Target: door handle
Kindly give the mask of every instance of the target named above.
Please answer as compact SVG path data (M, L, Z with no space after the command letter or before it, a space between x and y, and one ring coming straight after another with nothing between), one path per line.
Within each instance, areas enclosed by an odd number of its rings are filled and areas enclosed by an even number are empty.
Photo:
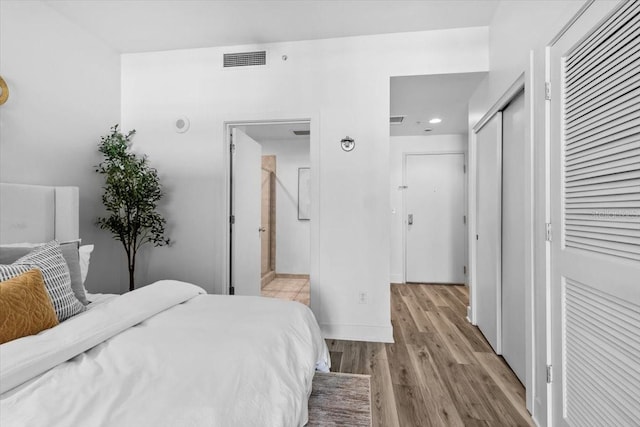
M413 223L413 214L408 214L408 225L412 225Z

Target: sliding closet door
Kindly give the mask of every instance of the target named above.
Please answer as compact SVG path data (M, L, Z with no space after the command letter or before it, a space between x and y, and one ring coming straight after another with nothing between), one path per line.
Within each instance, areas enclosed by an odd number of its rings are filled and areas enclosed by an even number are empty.
M502 312L502 355L523 384L525 383L526 358L525 327L525 273L526 269L525 248L527 226L525 222L525 199L528 193L525 184L524 166L526 146L525 142L524 92L522 92L505 107L502 113L503 128L502 153L502 260L501 300Z
M553 374L553 425L637 426L640 419L640 1L626 2L610 16L611 2L594 2L550 50L551 88L551 146L552 224L553 228L551 301L552 311Z
M502 113L498 112L476 133L477 153L477 220L476 227L477 231L476 254L477 263L476 272L476 301L475 306L477 325L495 351L499 353L501 349L500 325L501 313L500 295L501 265L501 155L502 133Z

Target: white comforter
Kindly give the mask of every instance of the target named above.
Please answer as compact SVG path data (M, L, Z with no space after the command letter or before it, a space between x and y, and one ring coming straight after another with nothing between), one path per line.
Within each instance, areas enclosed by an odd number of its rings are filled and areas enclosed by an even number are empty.
M329 361L328 352L312 312L301 304L259 297L205 295L197 286L175 281L161 281L109 301L36 336L23 338L0 346L0 423L1 427L44 426L115 426L119 427L166 426L300 426L307 422L307 404L316 365L327 368Z

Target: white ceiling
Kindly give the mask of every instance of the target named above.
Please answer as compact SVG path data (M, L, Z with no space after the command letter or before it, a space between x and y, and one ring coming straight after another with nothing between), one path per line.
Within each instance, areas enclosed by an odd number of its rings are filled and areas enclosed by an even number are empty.
M251 1L177 0L43 0L51 7L120 52L138 52L302 40L478 26L488 26L498 3L498 0L463 0L381 1L353 0L349 1L327 0L290 1L274 0Z
M425 135L454 134L466 134L468 130L468 101L475 90L487 73L468 73L398 77L391 78L391 102L390 109L391 115L407 115L401 125L390 125L390 136ZM443 120L438 124L429 124L429 120L436 117ZM431 132L425 132L425 128L432 128Z
M362 35L481 26L488 26L499 0L391 0L305 0L240 0L230 1L208 0L42 0L48 5L116 50L124 53L318 39ZM391 115L407 115L403 125L391 126L391 135L424 135L427 125L434 130L428 134L467 133L467 101L484 74L475 73L434 76L393 77L391 84ZM291 133L292 125L269 125L247 128L247 132L256 138L279 140L302 140ZM417 124L437 115L443 118L443 123L437 125Z

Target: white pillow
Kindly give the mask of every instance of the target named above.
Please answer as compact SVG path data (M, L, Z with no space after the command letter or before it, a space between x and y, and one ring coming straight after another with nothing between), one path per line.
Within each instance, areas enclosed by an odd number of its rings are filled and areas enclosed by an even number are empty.
M90 255L94 249L94 245L83 245L79 247L79 259L81 275L83 286L87 278L90 261Z

